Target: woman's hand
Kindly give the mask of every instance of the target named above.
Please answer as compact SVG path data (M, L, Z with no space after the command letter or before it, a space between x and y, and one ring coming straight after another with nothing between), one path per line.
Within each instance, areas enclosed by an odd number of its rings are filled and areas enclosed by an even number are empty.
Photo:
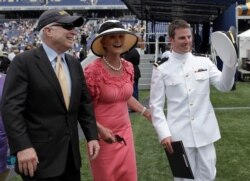
M100 137L101 137L101 139L108 143L112 143L116 142L116 139L112 131L112 130L109 129L105 127L102 126L98 128Z
M142 115L151 122L152 122L151 114L150 110L146 108L146 109L143 113Z

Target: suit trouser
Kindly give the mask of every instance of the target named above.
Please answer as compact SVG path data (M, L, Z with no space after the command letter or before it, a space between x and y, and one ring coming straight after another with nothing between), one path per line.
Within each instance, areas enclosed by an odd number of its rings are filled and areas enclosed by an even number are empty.
M133 97L137 100L139 100L139 91L138 87L139 79L134 79L133 90Z
M68 153L66 166L64 172L60 175L55 177L45 178L34 178L30 177L22 176L23 181L80 181L80 170L77 170L75 167L73 155L71 146L69 143L69 149Z
M185 147L185 150L187 154L192 170L194 175L195 181L213 181L215 180L216 172L216 154L214 144L209 144L209 145L197 148L193 148ZM174 178L174 181L190 181L194 179L188 179Z

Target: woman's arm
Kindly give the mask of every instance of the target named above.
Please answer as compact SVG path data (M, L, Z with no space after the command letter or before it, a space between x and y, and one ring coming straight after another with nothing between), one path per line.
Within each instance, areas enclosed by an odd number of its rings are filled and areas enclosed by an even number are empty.
M149 110L150 109L148 109L145 107L138 101L132 96L131 96L128 101L128 106L133 110L140 113L142 115L150 121L151 121L151 114Z

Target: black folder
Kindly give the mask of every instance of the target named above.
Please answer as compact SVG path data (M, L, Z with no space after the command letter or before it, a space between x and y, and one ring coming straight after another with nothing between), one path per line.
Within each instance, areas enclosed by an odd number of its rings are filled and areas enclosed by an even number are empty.
M170 166L173 176L176 177L183 178L194 179L193 173L187 156L183 145L182 141L174 141L176 142L172 142L172 147L174 151L175 152L171 154L165 149L164 149L166 153Z

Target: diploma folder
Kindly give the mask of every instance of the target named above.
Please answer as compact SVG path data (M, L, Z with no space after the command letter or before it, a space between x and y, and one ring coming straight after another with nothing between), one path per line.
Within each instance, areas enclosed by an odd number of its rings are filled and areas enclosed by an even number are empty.
M190 179L194 179L193 173L191 169L190 162L189 164L188 158L185 151L182 141L174 141L176 142L172 142L172 147L174 151L175 152L171 154L165 149L164 149L166 153L170 166L172 173L174 177L185 178Z

